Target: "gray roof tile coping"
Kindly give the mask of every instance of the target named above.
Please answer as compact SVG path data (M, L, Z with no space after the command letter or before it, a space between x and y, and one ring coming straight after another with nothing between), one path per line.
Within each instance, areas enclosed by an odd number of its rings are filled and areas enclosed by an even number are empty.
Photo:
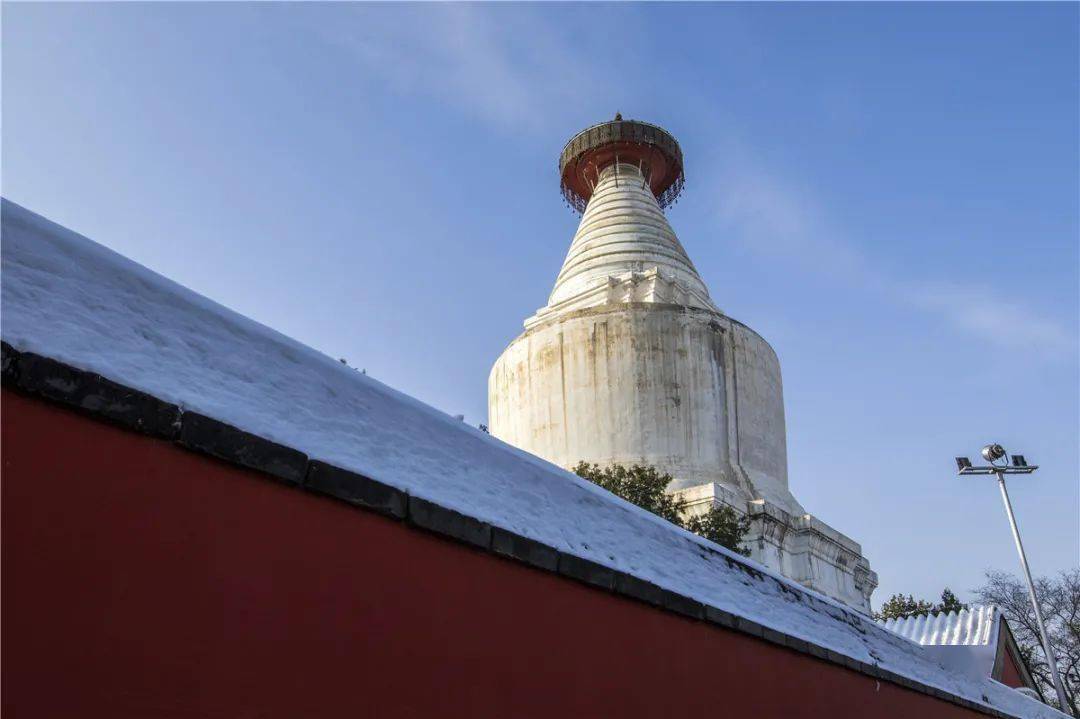
M492 526L491 550L495 553L505 557L523 562L537 568L553 572L557 571L559 555L556 550L538 541Z
M425 499L409 495L407 521L411 524L426 530L449 537L481 549L490 549L492 532L490 524Z
M305 488L397 519L404 519L407 513L408 501L408 494L400 490L367 477L317 460L310 460L304 484Z

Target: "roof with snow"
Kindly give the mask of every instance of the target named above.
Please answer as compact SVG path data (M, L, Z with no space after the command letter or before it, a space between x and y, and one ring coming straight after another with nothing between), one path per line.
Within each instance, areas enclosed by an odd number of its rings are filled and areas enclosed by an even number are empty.
M888 629L921 645L962 645L969 646L997 644L1001 613L997 607L990 605L975 605L956 612L921 615L902 618L891 618L880 623Z
M560 559L587 560L614 571L614 591L642 599L641 587L658 587L663 594L653 603L802 651L829 662L997 716L1056 717L1062 714L986 677L975 678L946 669L917 644L882 627L868 617L675 526L566 471L504 443L289 338L232 311L14 203L2 201L2 338L17 353L34 353L103 377L178 406L184 413L198 413L350 471L553 549Z
M973 605L955 612L922 615L884 620L879 623L887 629L925 647L928 654L948 668L959 673L975 677L1000 677L1006 650L1012 654L1018 670L1028 685L1033 687L1034 683L1020 653L1003 614L998 607L991 605Z

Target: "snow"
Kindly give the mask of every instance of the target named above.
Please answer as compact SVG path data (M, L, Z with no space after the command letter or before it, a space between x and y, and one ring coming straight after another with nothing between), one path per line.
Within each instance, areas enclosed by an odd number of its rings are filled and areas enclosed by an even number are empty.
M950 670L975 677L991 675L997 657L998 641L1002 616L999 609L992 605L974 605L955 612L890 619L879 622L881 626L924 647L925 652Z
M998 608L992 605L973 605L954 612L922 615L900 618L892 618L879 622L887 629L922 645L985 645L996 644L1001 616Z
M2 337L18 350L35 352L93 372L333 463L567 552L625 572L787 634L1019 717L1064 716L990 679L970 679L948 671L927 657L919 646L880 627L869 618L772 573L765 568L689 534L555 466L516 449L316 351L213 302L77 234L4 199L2 209Z

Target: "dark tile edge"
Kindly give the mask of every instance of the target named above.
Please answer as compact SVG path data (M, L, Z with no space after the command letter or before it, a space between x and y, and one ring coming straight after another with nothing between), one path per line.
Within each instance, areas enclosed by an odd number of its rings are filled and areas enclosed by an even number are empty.
M106 422L153 437L170 440L178 437L182 412L177 405L165 402L149 394L114 382L98 374L77 368L35 353L18 351L5 341L0 346L0 381L3 385L20 393L41 398Z
M699 620L704 618L705 607L702 603L632 575L622 572L615 573L614 591L619 594L677 613L689 618Z
M1001 710L960 697L764 626L721 609L704 604L634 576L564 552L404 492L367 477L318 460L311 460L303 453L198 413L181 411L180 407L98 375L37 354L15 350L9 343L0 340L0 382L4 387L72 409L82 414L149 436L172 440L184 448L263 473L357 507L399 519L417 527L561 576L687 617L764 640L796 652L993 717L1017 719Z
M400 490L367 477L318 460L311 460L308 465L304 486L313 492L335 498L355 506L370 510L397 519L405 519L408 508L408 494Z
M487 550L491 548L492 529L489 524L454 510L446 508L433 502L410 495L408 499L407 521L415 526L440 535L445 536L475 547Z
M18 361L22 353L14 349L10 344L5 341L0 340L0 382L4 387L16 388L18 379Z
M616 574L615 570L575 555L559 552L558 557L557 572L561 575L591 586L610 591L614 591Z
M536 568L552 572L557 572L559 554L556 550L538 541L492 526L491 549L494 553L507 558L523 562Z
M307 474L308 456L302 452L261 437L199 413L188 411L182 414L180 432L177 442L182 447L209 455L219 459L268 474L292 485L301 486Z

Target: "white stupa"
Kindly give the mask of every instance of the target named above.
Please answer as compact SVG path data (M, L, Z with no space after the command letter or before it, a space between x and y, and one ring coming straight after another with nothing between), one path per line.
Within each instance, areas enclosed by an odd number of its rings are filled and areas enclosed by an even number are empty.
M662 211L683 188L682 154L674 138L657 126L617 119L582 131L567 144L560 163L564 197L584 214L547 304L525 321L525 332L512 342L493 366L489 381L489 424L493 435L568 469L583 460L601 465L647 463L671 474L691 513L724 502L753 519L747 542L753 558L812 588L867 612L877 579L857 543L805 512L788 488L784 409L780 369L775 352L757 333L719 310Z

